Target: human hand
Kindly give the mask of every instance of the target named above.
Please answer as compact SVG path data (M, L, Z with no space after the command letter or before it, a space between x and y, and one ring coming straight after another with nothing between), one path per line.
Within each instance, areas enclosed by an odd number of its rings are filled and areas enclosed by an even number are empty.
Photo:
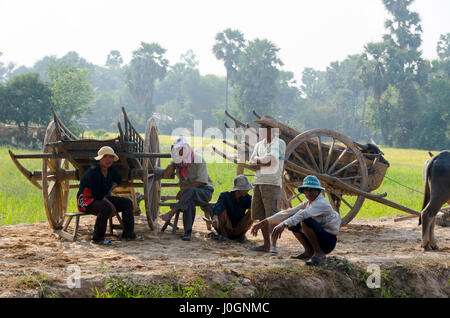
M181 188L179 192L178 193L177 192L176 199L179 200L183 194L185 190L184 188Z
M285 225L282 223L280 223L274 228L271 235L272 241L275 241L282 237L281 236L281 235L285 228Z
M214 228L218 228L219 226L219 219L217 215L214 215L212 219L212 223L211 224Z
M164 179L173 179L175 176L175 165L173 161L171 161L164 171L163 170L162 177Z
M105 197L103 200L105 201L111 206L112 210L112 215L117 215L117 211L114 205L114 204Z
M251 234L254 236L257 236L258 231L268 222L266 220L262 220L264 221L261 221L257 223L253 226L251 230Z

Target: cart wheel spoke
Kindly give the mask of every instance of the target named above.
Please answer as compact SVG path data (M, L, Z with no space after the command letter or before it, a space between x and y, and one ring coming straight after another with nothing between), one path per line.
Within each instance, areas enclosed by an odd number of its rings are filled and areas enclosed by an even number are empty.
M309 140L305 141L304 144L306 149L311 162L312 162L313 166L314 166L314 170L315 170L319 172L320 172L320 169L317 164L310 149L308 144Z
M331 158L332 155L334 150L335 142L336 141L335 138L332 138L332 143L329 150L326 161L324 168L324 171L327 171L328 169L328 168Z
M322 174L324 171L324 166L322 150L321 137L322 136L319 136L317 137L318 141L318 148L319 166L319 170Z
M335 207L335 203L333 199L330 191L326 190L325 192L327 196L328 200L330 203L333 209L337 211L338 212L339 212L336 206Z
M333 170L334 170L337 165L341 160L346 153L348 149L348 147L345 147L345 149L343 149L341 153L334 163L332 165L327 171L328 174L331 174Z
M352 206L346 199L344 199L343 195L340 194L334 191L331 191L332 194L338 198L339 198L339 200L343 202L345 205L351 209L353 208L353 204Z
M48 184L48 192L50 196L53 194L56 183L56 182L52 180L52 182L51 180Z
M353 161L336 171L331 174L332 176L336 176L337 175L341 172L351 167L352 166L357 164L358 162L358 160L355 160Z
M294 157L307 169L312 170L314 169L301 157L297 151L294 151L293 153Z

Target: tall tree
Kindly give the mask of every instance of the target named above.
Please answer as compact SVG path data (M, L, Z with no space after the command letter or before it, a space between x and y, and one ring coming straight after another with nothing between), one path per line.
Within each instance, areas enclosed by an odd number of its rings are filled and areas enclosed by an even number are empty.
M369 43L365 45L363 54L360 61L360 77L364 86L373 92L372 94L374 98L375 104L377 110L375 114L376 118L376 126L379 130L381 135L381 141L382 143L387 141L387 133L381 119L385 117L380 106L381 96L387 87L388 86L388 82L386 78L386 66L388 57L385 42L378 42L376 43Z
M223 61L226 69L226 83L225 104L225 108L227 111L228 107L229 83L233 81L234 75L239 58L240 55L245 46L245 42L244 35L239 31L228 28L228 29L218 33L215 38L216 42L213 47L213 53L215 54L216 58Z
M31 123L38 124L47 124L51 115L50 110L52 103L51 97L52 93L47 83L41 81L38 73L30 73L17 76L10 80L0 91L0 106L1 110L0 115L2 121L11 122L15 123L20 129L23 141L28 142L28 128Z
M48 75L51 81L52 101L62 121L75 133L80 133L82 129L78 122L77 124L77 119L90 112L91 107L94 97L94 93L88 78L89 74L87 69L80 69L72 66L68 66L60 62L56 65L51 65L48 70Z
M300 103L301 103L300 89L298 88L296 80L294 78L294 73L286 71L280 71L279 76L277 83L279 92L278 99L278 103L280 106L280 111L278 114L279 119L289 125L294 124L294 116L291 115L294 113L299 112Z
M449 59L450 57L450 33L446 33L448 34L442 34L441 33L440 38L437 44L436 50L439 58L443 60L445 59Z
M133 52L133 57L126 71L126 84L137 104L139 113L147 118L154 112L153 97L156 81L164 78L167 72L168 61L164 56L166 50L156 43L149 44L141 41L141 47Z
M115 68L120 68L120 67L123 63L123 59L120 52L117 50L111 50L107 57L105 65L108 67Z
M398 129L394 139L394 145L399 146L408 147L413 146L414 138L412 138L415 127L416 116L420 114L421 100L419 86L425 84L427 77L426 66L419 49L421 42L422 29L419 15L409 9L414 0L382 0L391 17L385 21L385 26L389 33L382 36L387 44L387 66L386 70L389 77L389 82L397 88L399 95L400 115L396 120Z
M236 112L241 114L244 119L248 120L252 119L250 115L252 110L256 110L260 114L272 114L277 110L278 106L277 100L279 91L277 83L279 76L279 67L283 65L282 61L278 56L279 49L271 42L265 39L256 39L249 42L245 50L241 55L237 65L236 80L234 93L234 97L237 107Z
M303 70L302 77L302 81L301 90L304 95L309 99L315 103L322 102L325 100L326 94L326 77L325 72L319 71L309 67L307 67Z
M7 82L11 77L12 79L12 74L14 70L15 66L15 64L11 62L6 65L4 63L0 62L0 83L2 83Z

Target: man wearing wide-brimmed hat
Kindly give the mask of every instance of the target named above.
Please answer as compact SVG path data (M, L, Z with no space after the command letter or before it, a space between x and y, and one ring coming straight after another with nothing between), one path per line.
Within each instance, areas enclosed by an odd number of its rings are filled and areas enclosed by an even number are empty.
M241 243L245 243L249 242L245 235L250 228L253 222L251 217L251 213L246 211L251 207L252 197L247 193L253 188L245 175L237 175L234 180L234 185L230 192L221 192L212 212L213 216L212 223L213 226L219 234L218 241L225 242L229 240L229 239L236 240Z
M143 240L143 236L137 236L134 232L134 224L133 205L131 200L127 198L115 196L111 196L111 191L121 183L121 177L112 164L120 159L111 147L105 146L100 148L95 159L98 163L90 167L82 177L77 195L77 207L80 212L86 212L97 216L94 229L92 240L95 244L110 245L112 240L105 240L105 234L108 220L110 216L118 212L122 212L122 217L124 228L122 234L122 238L126 240Z
M335 248L341 221L339 214L332 208L330 203L320 192L325 189L320 185L320 181L314 175L308 175L303 180L303 184L297 188L299 192L305 194L307 199L297 206L280 212L254 225L252 229L252 234L256 235L258 231L265 223L272 224L278 224L274 229L272 233L272 239L276 241L280 238L283 231L286 227L291 231L303 246L305 250L302 254L291 257L307 261L307 260L312 259L306 264L311 265L319 265L324 263L327 255Z
M255 144L253 152L250 158L250 168L255 171L255 176L253 182L254 187L251 206L251 212L253 220L262 220L267 218L280 211L282 195L281 191L282 179L282 174L284 167L284 160L286 145L284 141L278 137L278 129L272 129L270 124L273 119L269 116L264 116L260 119L254 122L260 124L259 135L260 141ZM271 241L270 233L273 231L273 224L264 223L262 230L264 245L250 247L249 250L263 252L271 252L277 254L278 252L276 245L276 241Z

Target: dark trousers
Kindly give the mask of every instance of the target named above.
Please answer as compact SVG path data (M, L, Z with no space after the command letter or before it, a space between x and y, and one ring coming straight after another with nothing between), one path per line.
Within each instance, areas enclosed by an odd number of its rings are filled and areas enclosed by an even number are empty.
M99 241L104 239L106 231L108 219L112 214L112 209L111 205L107 202L103 200L95 200L89 207L88 205L87 211L89 214L93 214L97 216L94 228L94 233L92 239L94 241ZM122 219L124 227L122 235L123 238L133 238L136 236L134 232L134 224L133 205L131 200L127 198L114 196L107 196L106 198L113 204L117 212L122 212Z
M190 233L195 219L196 206L202 206L208 204L212 197L214 190L209 187L191 187L184 191L180 199L175 206L178 209L183 212L183 225L185 233Z
M312 229L315 233L320 247L325 254L329 254L335 248L337 240L336 236L325 231L321 225L315 220L311 218L308 218L302 221L306 226ZM300 234L307 243L310 249L314 251L314 249L311 243L302 231L302 227L301 223L297 224L297 225L289 227L288 230L295 232Z

